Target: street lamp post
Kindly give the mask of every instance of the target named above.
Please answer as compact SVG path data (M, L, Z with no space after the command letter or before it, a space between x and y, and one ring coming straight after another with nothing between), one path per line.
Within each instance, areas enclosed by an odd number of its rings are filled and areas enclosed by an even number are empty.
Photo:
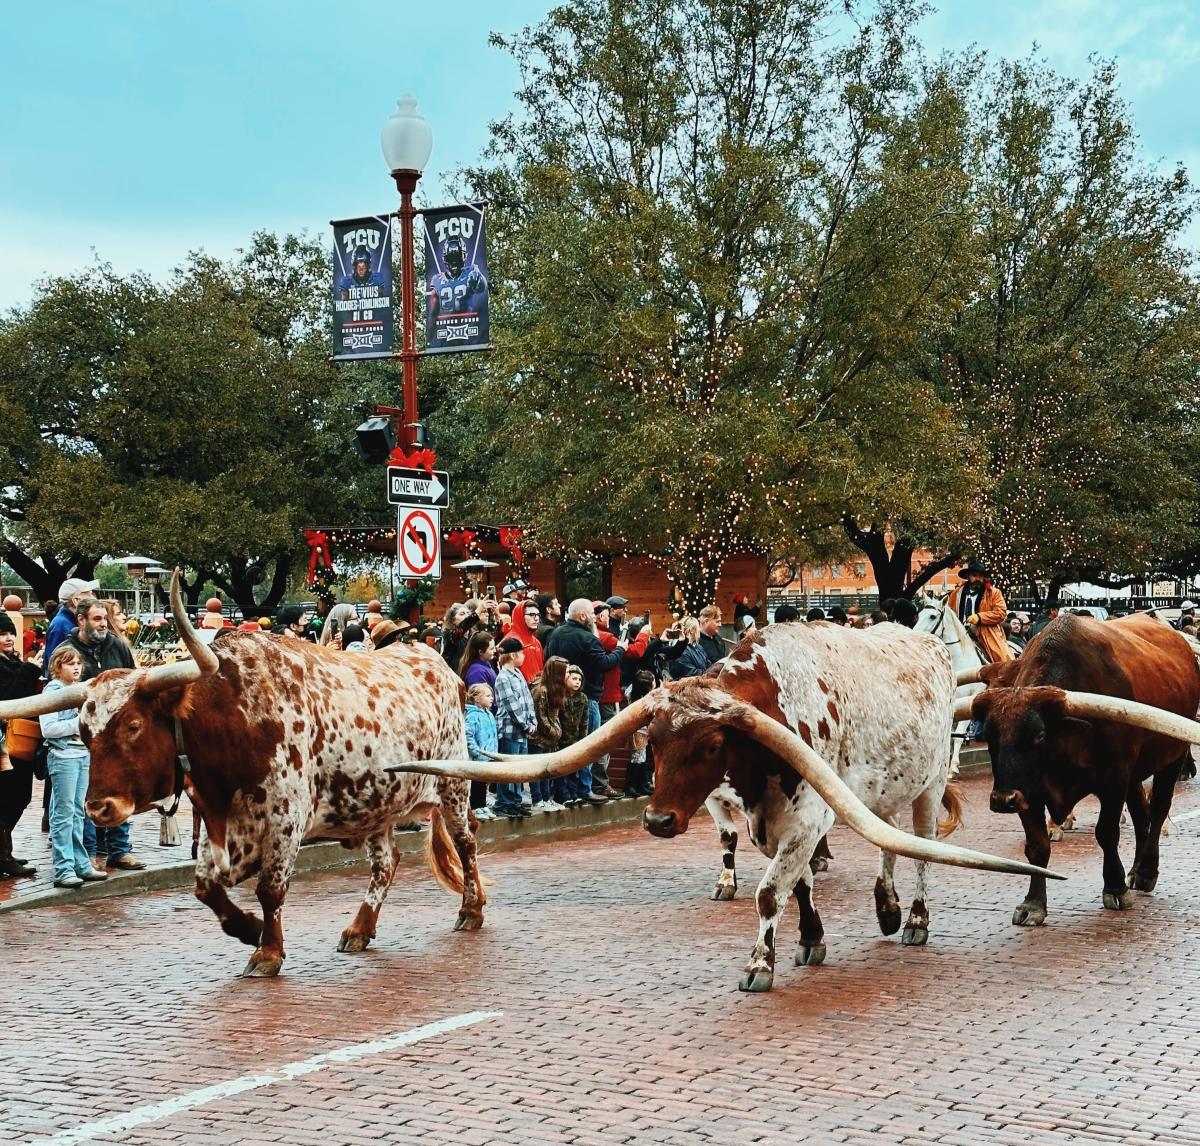
M402 286L402 312L403 423L399 427L401 444L408 450L418 445L417 430L419 419L417 403L417 380L418 358L415 341L414 286L415 275L413 194L431 153L433 140L431 128L416 109L416 99L406 92L397 102L397 108L386 121L381 134L382 151L401 198L399 216L401 224Z

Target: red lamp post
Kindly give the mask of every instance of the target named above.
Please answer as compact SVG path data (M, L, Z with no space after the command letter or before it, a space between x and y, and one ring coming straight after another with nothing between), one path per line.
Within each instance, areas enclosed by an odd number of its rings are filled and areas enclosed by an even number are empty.
M432 150L432 132L428 124L416 109L416 99L406 92L397 102L397 108L386 121L381 136L382 151L401 198L399 217L401 225L402 324L403 416L397 428L399 441L404 448L411 449L419 445L416 434L419 418L417 396L418 355L415 337L415 290L414 221L416 214L412 204L412 197Z

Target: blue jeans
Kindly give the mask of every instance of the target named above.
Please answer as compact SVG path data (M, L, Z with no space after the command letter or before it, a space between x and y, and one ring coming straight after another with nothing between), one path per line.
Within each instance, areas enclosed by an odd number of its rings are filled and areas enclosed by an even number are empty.
M85 848L89 856L104 855L110 860L128 854L131 850L129 821L115 827L98 828L89 820L85 818L83 832Z
M85 803L90 771L90 757L63 755L51 749L47 755L47 770L53 784L49 813L54 879L62 879L90 870L89 857L84 845Z
M536 780L529 783L533 804L552 799L552 780ZM546 750L530 744L528 748L528 754L535 755L545 754Z
M493 810L498 814L520 813L522 804L521 785L513 783L496 783L496 797ZM498 743L498 749L501 754L523 755L527 753L527 741L523 739L511 739L501 736Z

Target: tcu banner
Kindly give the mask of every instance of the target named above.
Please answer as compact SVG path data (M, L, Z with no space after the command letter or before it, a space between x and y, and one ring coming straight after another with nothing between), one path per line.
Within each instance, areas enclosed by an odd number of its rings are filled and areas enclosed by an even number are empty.
M333 285L333 359L344 361L392 356L394 335L391 257L391 217L384 216L334 222Z
M427 283L426 354L485 349L489 348L489 304L484 227L485 203L460 205L424 211L426 274Z

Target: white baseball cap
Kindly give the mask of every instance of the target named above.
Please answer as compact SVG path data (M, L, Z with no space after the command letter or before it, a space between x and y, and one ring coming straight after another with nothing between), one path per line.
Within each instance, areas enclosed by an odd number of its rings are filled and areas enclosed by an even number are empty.
M74 597L82 596L89 592L99 591L100 585L99 580L86 580L78 578L69 578L60 585L58 592L58 600L65 605Z

